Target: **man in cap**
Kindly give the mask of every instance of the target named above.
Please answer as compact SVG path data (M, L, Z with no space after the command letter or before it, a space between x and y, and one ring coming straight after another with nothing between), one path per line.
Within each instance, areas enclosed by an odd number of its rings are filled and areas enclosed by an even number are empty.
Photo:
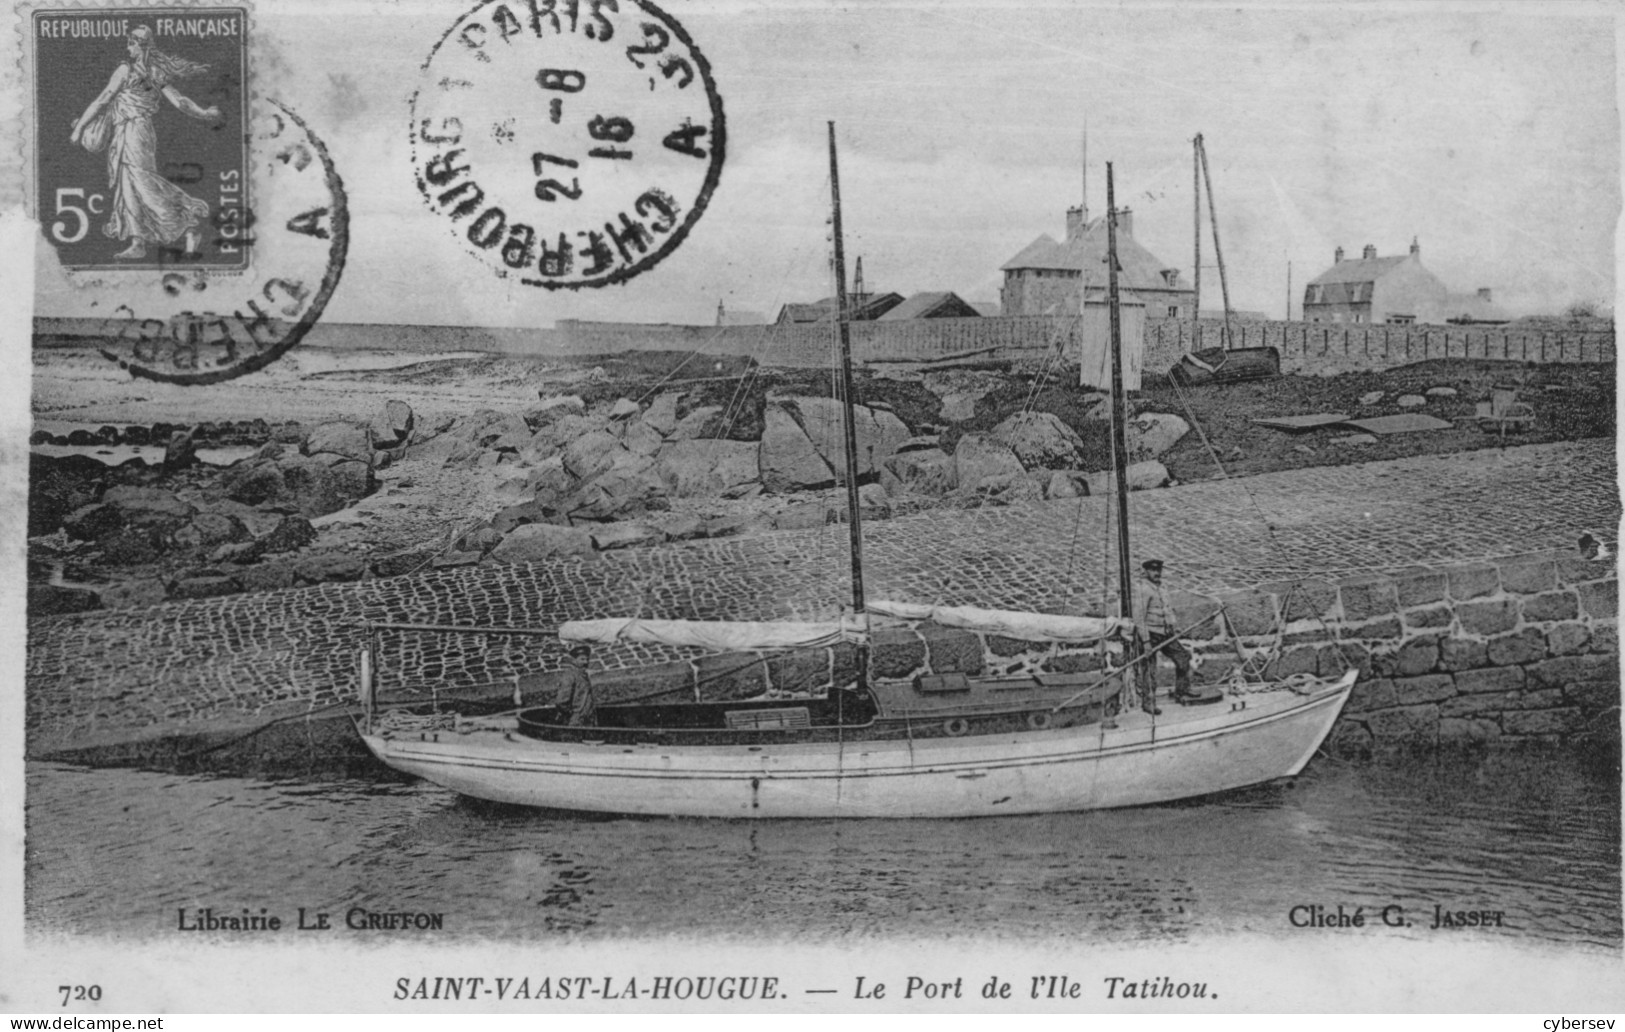
M554 705L567 715L569 726L593 726L596 722L596 706L590 677L586 668L592 650L585 642L570 645Z
M1176 673L1174 698L1179 701L1190 695L1191 654L1178 639L1174 610L1167 597L1162 584L1163 561L1153 558L1142 562L1142 576L1135 586L1133 616L1137 635L1147 652L1158 650L1174 662ZM1160 711L1155 707L1156 657L1152 656L1143 661L1140 671L1143 708L1154 714Z

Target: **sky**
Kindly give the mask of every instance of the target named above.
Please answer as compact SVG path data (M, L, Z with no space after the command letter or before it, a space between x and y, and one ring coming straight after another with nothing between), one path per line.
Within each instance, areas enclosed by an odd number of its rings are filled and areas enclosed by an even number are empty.
M1304 285L1331 264L1334 248L1401 255L1416 238L1424 264L1456 292L1486 287L1514 314L1556 312L1577 299L1612 303L1621 187L1615 18L1603 4L1317 4L1282 6L918 3L914 5L669 1L664 5L710 61L727 116L729 152L711 205L676 252L626 284L576 292L546 291L500 278L465 250L413 184L407 106L431 47L466 8L461 2L259 2L254 23L256 88L295 109L328 144L351 199L351 257L325 317L333 321L546 327L561 318L710 324L718 304L771 317L782 304L830 295L826 121L836 122L848 264L861 255L868 290L951 290L970 300L998 300L1002 264L1043 232L1061 238L1066 211L1082 194L1081 132L1089 130L1088 204L1092 215L1105 212L1106 162L1114 164L1118 205L1132 207L1137 239L1189 280L1192 260L1192 136L1204 134L1233 307L1284 315L1290 263L1294 314ZM36 313L85 314L43 238L36 249ZM1219 302L1211 230L1204 224L1204 309Z

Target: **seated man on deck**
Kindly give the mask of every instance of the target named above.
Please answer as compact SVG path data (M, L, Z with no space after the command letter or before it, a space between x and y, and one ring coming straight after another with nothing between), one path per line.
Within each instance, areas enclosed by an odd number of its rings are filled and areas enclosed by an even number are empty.
M591 647L584 643L576 643L569 648L565 665L562 670L555 706L565 715L570 726L593 726L596 722L596 706L590 677L586 668L591 654Z
M1136 632L1145 653L1158 649L1174 661L1176 673L1174 699L1183 700L1190 695L1191 654L1178 639L1173 607L1169 602L1162 586L1163 561L1153 558L1142 562L1142 578L1135 584L1133 616ZM1143 709L1155 715L1156 655L1143 659L1139 674Z

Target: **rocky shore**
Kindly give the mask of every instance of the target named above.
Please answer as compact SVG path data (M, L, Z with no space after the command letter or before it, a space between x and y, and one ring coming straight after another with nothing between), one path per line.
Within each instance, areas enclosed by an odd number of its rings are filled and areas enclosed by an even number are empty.
M596 554L666 542L815 527L845 519L840 408L828 373L765 369L748 360L637 352L572 365L480 354L412 359L334 352L305 355L261 379L202 389L149 388L164 397L129 397L130 385L78 355L47 354L37 388L29 503L30 616L403 575L421 570ZM1097 494L1106 489L1108 411L1103 395L1077 386L1076 370L994 368L861 374L857 388L859 497L868 520L941 507L964 509ZM1235 466L1335 463L1397 446L1347 433L1296 438L1257 429L1248 414L1321 402L1364 414L1421 409L1466 423L1475 397L1506 370L1473 363L1429 363L1442 368L1307 381L1300 377L1184 391L1151 387L1133 399L1128 426L1131 489L1153 489L1216 473L1215 456ZM1584 437L1611 396L1579 366L1534 391L1555 401L1542 429ZM1484 434L1468 426L1398 442L1484 447ZM1198 418L1218 425L1199 438L1184 419L1194 400ZM224 466L200 460L213 448L241 454ZM174 423L187 407L213 419ZM146 453L112 466L121 449Z

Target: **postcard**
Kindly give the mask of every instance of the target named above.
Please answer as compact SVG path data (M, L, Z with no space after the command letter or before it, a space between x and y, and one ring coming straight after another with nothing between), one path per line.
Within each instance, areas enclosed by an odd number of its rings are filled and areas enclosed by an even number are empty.
M1615 245L1621 208L1618 6L1598 3L1403 5L655 0L25 0L0 24L0 230L4 235L6 521L3 1009L30 1017L319 1012L396 1014L1537 1012L1575 1021L1622 1008Z

